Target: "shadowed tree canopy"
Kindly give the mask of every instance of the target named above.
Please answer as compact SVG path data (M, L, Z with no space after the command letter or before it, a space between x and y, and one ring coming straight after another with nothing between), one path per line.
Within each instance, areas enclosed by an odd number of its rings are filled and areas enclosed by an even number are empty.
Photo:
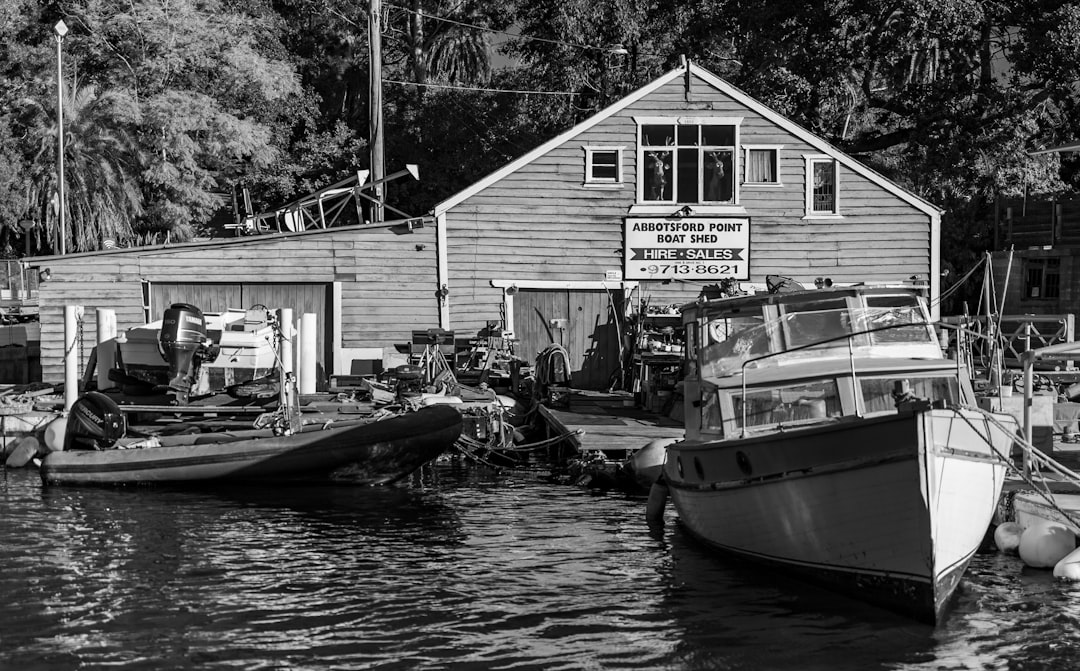
M680 56L691 59L947 211L943 220L945 251L957 266L987 243L988 210L996 196L1030 192L1058 193L1076 183L1076 165L1055 155L1031 156L1030 151L1080 139L1077 86L1080 76L1080 1L852 0L779 3L766 0L500 0L382 0L383 86L387 172L419 162L423 181L390 185L390 201L415 215L678 64ZM16 99L36 99L43 112L52 109L52 24L62 16L73 29L63 45L67 69L102 100L128 100L131 113L100 117L103 131L125 132L135 144L118 164L134 189L127 210L134 238L162 232L178 238L197 234L233 184L244 183L261 206L271 207L368 167L368 3L347 0L78 0L64 5L13 0L0 9L0 110L11 110ZM40 161L48 114L29 135L25 119L2 111L0 126L0 194L47 194L49 174ZM17 196L0 205L0 224L13 231L29 204Z

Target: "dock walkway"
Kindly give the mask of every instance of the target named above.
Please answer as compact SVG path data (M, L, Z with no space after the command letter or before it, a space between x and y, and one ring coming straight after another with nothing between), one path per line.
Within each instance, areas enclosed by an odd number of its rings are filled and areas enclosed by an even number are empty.
M657 439L678 439L684 436L683 424L667 416L649 412L635 406L633 396L628 392L603 392L572 390L567 407L538 406L538 411L547 428L547 437L569 434L565 440L566 446L580 453L602 452L606 458L613 460L625 459L636 450Z

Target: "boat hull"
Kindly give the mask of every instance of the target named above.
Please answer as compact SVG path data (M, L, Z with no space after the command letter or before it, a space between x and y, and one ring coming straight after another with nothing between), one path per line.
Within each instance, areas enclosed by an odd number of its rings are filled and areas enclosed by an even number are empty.
M268 431L243 431L186 436L188 443L129 449L54 451L43 458L40 471L43 482L50 485L101 485L235 481L270 481L333 478L355 483L374 485L391 483L405 477L452 446L461 433L461 415L453 407L434 406L378 420L347 420L323 426L305 426L303 431L287 436L274 436Z
M976 411L934 409L785 430L765 436L701 443L680 443L669 447L663 474L680 519L691 534L717 550L785 570L850 595L936 624L991 522L1001 490L1016 423L1010 416L995 416L995 423Z

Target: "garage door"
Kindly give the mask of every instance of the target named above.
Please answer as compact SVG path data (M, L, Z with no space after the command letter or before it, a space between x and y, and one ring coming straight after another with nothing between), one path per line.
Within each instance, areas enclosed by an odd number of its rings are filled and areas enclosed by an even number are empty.
M327 362L332 362L332 313L329 307L332 303L332 285L323 283L297 284L257 283L253 284L241 283L230 284L210 283L153 283L150 288L150 310L154 320L160 319L165 310L174 303L187 303L198 307L204 312L222 312L230 308L245 309L261 305L271 310L291 308L297 321L303 313L312 313L316 315L317 325L317 371L316 378L320 389L324 388L329 376Z

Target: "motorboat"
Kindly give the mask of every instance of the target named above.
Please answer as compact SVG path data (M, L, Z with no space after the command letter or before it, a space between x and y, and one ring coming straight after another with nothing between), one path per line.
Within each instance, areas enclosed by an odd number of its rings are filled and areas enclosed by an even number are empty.
M62 439L63 449L48 452L40 461L40 474L45 485L140 485L160 483L285 482L334 480L363 485L383 485L397 482L453 447L461 432L462 416L450 406L435 405L402 412L379 412L360 417L345 415L300 419L291 429L280 412L267 413L254 420L252 428L174 433L127 433L123 410L100 392L91 392L75 401Z
M684 382L686 438L667 447L662 475L653 490L671 498L680 521L691 534L712 549L774 568L932 624L941 620L969 562L983 540L996 511L1018 423L1012 416L979 410L966 367L944 355L921 288L907 284L895 286L857 285L705 297L681 309L688 345Z

